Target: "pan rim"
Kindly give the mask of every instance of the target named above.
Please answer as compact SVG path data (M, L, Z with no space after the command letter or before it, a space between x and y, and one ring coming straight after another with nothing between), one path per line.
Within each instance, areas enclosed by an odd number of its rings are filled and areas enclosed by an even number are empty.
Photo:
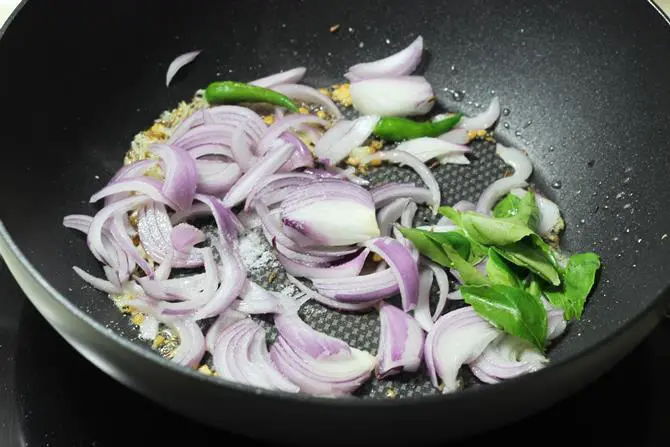
M233 382L220 378L207 376L196 371L176 364L160 356L133 343L126 338L112 331L71 302L68 298L55 289L29 261L15 242L0 219L0 254L4 259L9 255L2 251L3 245L7 246L10 252L29 274L29 279L34 282L52 298L79 320L104 338L109 338L124 348L175 373L216 386L235 389L242 392L275 399L287 399L299 404L320 405L366 408L391 408L413 407L421 405L438 403L445 405L453 404L474 395L487 395L507 389L522 388L526 382L544 380L550 383L548 379L555 375L556 371L585 358L610 343L635 326L657 307L666 295L670 295L670 284L653 293L654 298L634 316L627 321L616 331L581 351L556 361L550 362L548 366L538 371L495 384L472 388L466 388L453 393L411 397L400 399L365 399L352 397L334 398L314 396L300 393L295 394L258 388ZM29 0L22 0L10 15L0 30L1 39L10 25ZM650 6L670 25L670 17L660 8L655 0L647 0Z

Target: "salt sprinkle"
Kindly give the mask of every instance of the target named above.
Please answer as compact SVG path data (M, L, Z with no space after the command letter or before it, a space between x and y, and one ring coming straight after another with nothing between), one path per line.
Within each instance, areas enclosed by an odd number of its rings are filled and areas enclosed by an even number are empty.
M239 252L243 263L247 271L251 274L253 274L261 270L265 270L269 268L278 268L279 266L276 258L265 241L258 232L251 231L242 235L239 239Z

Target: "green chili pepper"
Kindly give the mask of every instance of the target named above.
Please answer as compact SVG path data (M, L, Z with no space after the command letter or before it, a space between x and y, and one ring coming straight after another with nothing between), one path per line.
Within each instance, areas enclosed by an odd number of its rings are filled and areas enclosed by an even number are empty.
M462 115L459 112L446 118L436 121L417 122L409 119L396 117L389 117L381 118L374 129L374 134L382 139L390 141L399 141L424 137L436 137L452 129L460 120Z
M238 82L228 81L214 82L209 85L205 92L205 97L208 102L212 104L232 104L246 102L259 102L271 104L283 107L293 112L298 112L298 107L286 96L274 91L261 87Z

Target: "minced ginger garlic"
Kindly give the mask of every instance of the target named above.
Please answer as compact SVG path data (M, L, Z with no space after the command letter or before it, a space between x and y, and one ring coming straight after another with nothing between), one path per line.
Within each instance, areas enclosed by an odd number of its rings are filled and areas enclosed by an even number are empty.
M336 84L332 86L333 89L331 95L332 99L336 102L346 107L350 107L352 104L352 99L350 89L350 84L346 83L344 84Z

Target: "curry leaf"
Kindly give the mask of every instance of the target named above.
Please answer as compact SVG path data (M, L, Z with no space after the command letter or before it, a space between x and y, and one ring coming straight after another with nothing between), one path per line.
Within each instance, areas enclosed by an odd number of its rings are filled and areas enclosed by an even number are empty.
M580 318L582 314L586 300L594 284L596 274L600 266L600 259L598 255L594 253L581 253L573 255L569 258L568 264L565 270L561 272L561 284L557 287L550 287L545 290L545 293L552 304L563 309L565 314L565 319Z
M427 236L427 231L410 228L399 226L398 228L402 235L410 241L422 255L426 256L434 262L442 266L447 267L451 267L451 260L444 252L439 243L437 243Z
M478 270L459 254L457 250L449 244L443 244L442 248L451 261L450 267L458 271L465 285L484 285L489 284L489 282L485 275Z
M463 234L455 231L443 232L436 232L426 231L426 236L431 239L439 245L448 244L452 246L459 254L463 259L470 259L471 243Z
M517 215L519 210L519 204L521 199L513 194L510 193L497 203L493 210L493 216L496 218L507 218L512 217Z
M506 262L493 248L489 248L488 258L486 266L486 272L490 282L493 284L498 284L513 287L520 287L519 279Z
M527 238L515 243L494 248L498 254L513 264L523 267L536 274L553 285L560 285L560 278L552 259L539 247L535 244L533 238Z
M533 191L528 191L521 199L519 203L516 215L508 218L528 227L536 231L539 221L539 210L535 199L535 195Z
M544 351L547 332L547 314L541 301L535 298L520 288L501 285L494 285L490 286L464 286L460 288L464 301L472 306L477 313L496 327L510 334L521 338L530 342L541 351Z
M539 280L535 274L530 274L524 282L523 287L525 291L534 297L539 300L542 295L542 288L541 284Z
M461 227L461 213L451 207L447 206L442 207L438 208L438 212L452 221L456 225Z
M472 212L463 212L461 216L462 227L469 238L485 246L502 246L512 244L526 237L535 234L530 228L513 220L503 219L498 219Z

